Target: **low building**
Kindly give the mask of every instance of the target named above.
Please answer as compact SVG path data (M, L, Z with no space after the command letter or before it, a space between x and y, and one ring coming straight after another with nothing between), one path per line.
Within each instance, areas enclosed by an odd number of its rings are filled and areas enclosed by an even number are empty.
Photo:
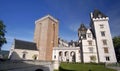
M37 60L38 58L39 53L36 46L36 43L32 42L26 41L15 39L13 45L12 43L12 47L9 54L9 58L12 60Z

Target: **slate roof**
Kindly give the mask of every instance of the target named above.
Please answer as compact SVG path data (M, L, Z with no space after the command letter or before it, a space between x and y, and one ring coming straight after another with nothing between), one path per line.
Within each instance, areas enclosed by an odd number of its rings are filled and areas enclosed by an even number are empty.
M27 41L15 39L14 41L15 49L22 49L33 50L37 50L36 43Z
M97 9L96 8L93 12L93 18L97 18L102 17L100 18L107 17L106 15L101 12Z
M77 30L83 31L87 31L87 29L84 24L81 24L79 29Z

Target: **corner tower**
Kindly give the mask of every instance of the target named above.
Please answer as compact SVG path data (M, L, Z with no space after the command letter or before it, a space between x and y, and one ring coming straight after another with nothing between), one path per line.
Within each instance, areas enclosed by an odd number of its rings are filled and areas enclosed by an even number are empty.
M52 53L53 47L57 47L58 45L58 20L49 15L48 15L44 17L35 21L35 28L34 37L34 41L36 44L37 48L39 51L39 60L44 60L51 61L52 59Z
M79 40L87 38L86 37L86 35L87 29L84 24L81 24L79 28L78 29L78 34Z
M98 57L98 61L101 62L107 62L111 63L112 62L116 62L116 58L113 44L111 35L109 25L109 21L108 23L109 19L108 16L107 16L98 10L97 9L92 12L94 13L91 13L91 24L90 25L95 36L97 47Z

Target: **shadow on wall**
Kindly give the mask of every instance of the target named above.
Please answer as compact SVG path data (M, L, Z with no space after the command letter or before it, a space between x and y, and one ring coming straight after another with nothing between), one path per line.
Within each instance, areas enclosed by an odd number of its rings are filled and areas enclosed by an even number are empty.
M25 60L19 59L21 60L16 60L8 59L10 60L6 60L0 61L0 71L9 71L7 70L12 71L50 71L50 70L49 66L45 65L44 65L37 64L41 62L37 60ZM20 58L18 54L14 52L13 54L18 58ZM11 55L11 57L12 57L12 56ZM43 63L43 62L42 61L42 63Z
M9 59L12 60L22 60L22 59L16 52L12 52L12 54L11 54Z

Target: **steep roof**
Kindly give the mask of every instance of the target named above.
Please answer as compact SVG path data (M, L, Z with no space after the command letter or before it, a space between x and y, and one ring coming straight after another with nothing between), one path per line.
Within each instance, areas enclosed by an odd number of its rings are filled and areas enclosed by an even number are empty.
M106 15L101 12L97 9L96 8L93 12L93 18L99 18L102 17L100 18L107 17Z
M87 29L84 24L81 24L79 29L77 30L83 31L87 31Z
M15 39L14 41L15 49L22 49L33 50L37 50L36 43L32 42L26 41Z

